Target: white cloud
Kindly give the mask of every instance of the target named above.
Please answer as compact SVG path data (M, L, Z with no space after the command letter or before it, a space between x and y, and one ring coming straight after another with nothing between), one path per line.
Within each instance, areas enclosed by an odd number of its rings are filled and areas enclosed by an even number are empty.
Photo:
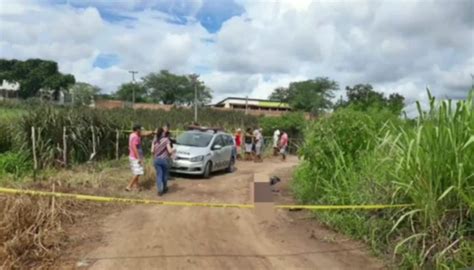
M469 0L443 1L377 1L365 0L344 2L299 0L267 1L236 0L245 7L245 13L224 22L219 32L210 35L193 17L203 5L202 1L174 0L170 6L165 0L149 1L69 1L76 6L45 4L40 2L0 0L0 57L24 59L35 57L57 60L61 71L74 74L78 80L92 82L110 92L123 82L130 81L129 69L139 70L139 77L165 68L178 73L203 72L201 77L214 91L215 101L226 96L250 96L266 98L275 87L288 85L291 81L327 76L339 82L341 88L358 83L372 83L377 89L386 93L397 91L406 96L409 101L425 97L425 87L429 84L436 95L459 98L466 94L471 82L470 74L474 72L474 2ZM99 54L116 54L120 60L118 64L106 69L93 67L94 61ZM168 22L174 15L157 11L166 9L173 10L187 10L187 24L173 24ZM104 20L99 8L130 19L116 21Z

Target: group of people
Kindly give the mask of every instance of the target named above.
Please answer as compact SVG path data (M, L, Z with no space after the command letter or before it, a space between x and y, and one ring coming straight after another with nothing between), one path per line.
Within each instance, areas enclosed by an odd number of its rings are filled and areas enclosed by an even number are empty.
M139 177L144 174L144 157L141 138L145 136L155 136L152 143L153 165L156 171L156 179L158 194L159 197L168 192L167 182L169 177L169 171L171 163L171 157L175 151L170 136L169 124L167 124L159 128L154 132L149 132L143 131L142 125L135 125L129 139L129 155L130 165L133 176L125 190L128 191L132 191L133 189L140 190L139 183Z
M241 153L244 152L244 160L252 160L256 162L262 162L263 158L262 154L264 149L264 145L263 128L253 128L255 129L247 128L244 134L240 128L236 130L235 139L237 151L237 157L241 159ZM288 147L288 136L286 132L279 133L281 131L277 129L274 133L273 140L274 155L278 155L278 152L281 156L284 161L286 158ZM242 146L244 147L242 151Z
M173 142L170 136L170 126L167 124L153 132L144 131L141 125L135 125L129 139L129 155L130 165L133 176L125 190L127 191L140 190L139 183L140 176L144 174L144 156L141 138L154 135L151 151L153 154L153 165L156 171L156 179L158 194L159 197L168 192L168 188L167 184L169 177L169 173L172 160L172 156L175 152L173 146ZM262 156L264 145L263 129L259 128L252 129L248 127L244 134L241 129L236 129L235 140L237 152L237 157L241 159L241 153L244 152L244 159L259 162L264 161ZM288 148L288 136L286 132L281 132L277 129L274 133L273 138L273 147L275 156L281 154L282 160L286 159ZM244 146L244 150L242 152L242 146Z

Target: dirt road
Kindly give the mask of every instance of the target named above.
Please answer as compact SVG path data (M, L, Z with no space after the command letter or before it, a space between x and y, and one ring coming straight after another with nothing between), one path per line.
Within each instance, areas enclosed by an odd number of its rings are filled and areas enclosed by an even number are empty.
M83 256L77 265L92 269L381 269L384 265L367 255L362 246L324 229L314 221L308 218L309 214L305 212L291 212L279 210L273 220L264 220L255 214L255 210L192 207L134 206L106 218L101 226L104 239L101 244ZM234 173L217 175L210 180L188 179L179 179L170 182L170 193L161 198L172 201L219 202L226 203L251 203L249 187L255 172L273 174L277 173L287 179L293 166L298 162L294 157L284 163L277 161L260 164L241 162ZM150 191L147 196L155 198ZM283 189L287 183L282 183Z

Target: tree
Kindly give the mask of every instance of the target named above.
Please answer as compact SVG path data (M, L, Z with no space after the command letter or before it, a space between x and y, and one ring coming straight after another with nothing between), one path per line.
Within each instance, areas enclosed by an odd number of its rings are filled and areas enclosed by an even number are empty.
M383 94L378 92L374 91L372 85L368 84L358 84L352 87L346 86L346 94L348 98L348 103L356 106L362 108L367 108L371 106L376 106L380 107L384 105L385 101Z
M62 89L68 89L70 85L75 84L75 79L73 75L67 74L63 74L59 72L57 62L39 59L29 59L25 61L0 59L0 83L2 80L13 81L20 83L19 97L26 98L36 96L41 88L53 90L53 95L56 100L59 95L59 91Z
M197 95L199 103L208 103L212 97L210 89L205 86L204 82L198 80L198 75L189 75L189 76L173 74L166 70L163 70L158 73L151 73L144 77L143 80L144 86L148 89L151 100L155 102L161 102L164 104L191 105L194 101L194 87L196 83L198 95Z
M147 92L145 87L144 87L142 83L134 83L128 82L130 83L125 83L121 85L115 94L115 97L120 100L127 101L133 101L133 95L135 95L135 101L138 102L142 102L146 101L147 96Z
M187 82L184 87L181 88L182 92L182 96L179 103L184 104L189 106L194 103L195 89L195 85L196 87L198 104L205 104L209 103L212 99L211 89L204 84L204 82L199 80L199 75L195 74L184 76L187 80Z
M80 82L78 82L71 87L69 91L71 95L72 103L75 106L87 106L93 103L94 99L95 96L100 92L100 88L97 87L86 83Z
M397 93L393 93L392 95L391 93L386 103L390 110L395 113L398 114L400 114L403 110L405 106L405 97Z
M289 94L288 88L282 87L278 87L273 91L269 97L270 100L275 101L285 102L285 103L289 102L288 98L288 94Z
M352 87L347 86L346 89L347 100L339 100L336 105L335 108L351 106L358 110L365 111L371 108L387 108L396 114L400 114L404 107L404 102L405 98L399 94L395 93L386 98L383 93L378 92L373 89L372 85L368 84L357 84Z
M289 88L278 88L270 95L270 99L288 103L294 109L312 113L314 115L319 115L324 111L331 108L332 104L331 100L334 96L333 91L339 89L336 82L324 77L320 77L310 80L295 82L290 83Z

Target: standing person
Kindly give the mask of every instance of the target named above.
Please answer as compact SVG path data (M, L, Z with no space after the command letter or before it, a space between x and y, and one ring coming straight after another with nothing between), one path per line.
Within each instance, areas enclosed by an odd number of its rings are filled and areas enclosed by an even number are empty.
M252 145L252 158L255 162L256 158L256 142L257 144L256 138L258 134L258 130L255 126L252 132L252 139L253 137Z
M166 133L170 132L170 125L171 124L168 123L164 124L162 128L163 130L162 134L166 134ZM153 153L153 149L156 141L156 136L154 136L152 141L151 148L151 153ZM157 133L159 129L156 129L154 133L156 134ZM170 140L171 142L171 137Z
M252 133L251 128L247 128L244 138L245 146L245 160L250 160L251 158L252 149L253 143L253 137Z
M162 128L161 137L166 137L170 140L170 144L173 149L173 145L174 141L171 137L170 126L167 122ZM167 179L169 180L173 180L173 178L171 177L169 168L171 168L173 161L173 159L171 155L167 160L168 164ZM154 150L154 147L156 143L157 140L156 135L153 139L151 147L151 151L153 154ZM158 128L155 133L158 133L158 129L159 130Z
M240 160L241 158L241 154L242 136L242 132L240 128L239 127L236 131L235 137L235 141L237 153L237 159Z
M286 155L288 154L288 136L286 132L284 130L283 132L280 139L280 153L283 161L287 160L286 159Z
M171 137L171 132L170 125L171 124L167 123L163 126L163 132L164 136L168 138L170 141L170 145L172 149L174 146L174 141ZM170 173L170 169L172 165L173 159L171 155L170 155L167 160L168 164L167 177L168 180L172 180Z
M280 134L280 130L278 129L276 129L273 134L273 156L278 156L279 152L279 146Z
M264 131L260 128L254 131L254 136L255 154L255 162L263 162L262 155L263 146L264 144L262 131Z
M167 134L164 134L163 128L159 128L157 132L153 151L154 161L154 165L156 172L156 178L157 184L158 196L161 196L168 191L167 183L168 177L168 160L173 152L169 138Z
M133 127L133 131L130 135L129 140L129 155L130 165L133 176L128 185L125 189L127 191L131 191L135 186L139 191L139 177L144 174L143 161L143 153L141 141L142 131L142 126L137 124Z

